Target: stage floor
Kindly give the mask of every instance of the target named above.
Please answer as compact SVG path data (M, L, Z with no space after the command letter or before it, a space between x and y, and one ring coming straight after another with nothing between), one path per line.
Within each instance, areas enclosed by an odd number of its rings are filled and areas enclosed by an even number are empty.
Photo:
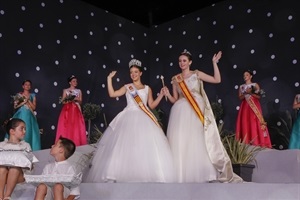
M236 184L230 183L214 183L192 184L180 183L176 184L152 183L81 183L81 200L300 200L300 184L282 184L260 183L252 183L240 183ZM14 200L33 200L34 187L30 187L26 186L17 188L14 194Z
M257 156L257 165L253 172L252 182L236 183L87 183L83 181L80 186L81 190L81 200L169 200L259 200L300 200L300 150L267 150L260 152ZM13 194L13 200L33 200L35 188L32 184L19 184L16 188ZM35 165L33 174L41 174L43 168L45 164L53 161L53 159L49 154L49 149L34 152L40 162ZM83 154L88 154L96 149L91 145L85 145L77 148L76 152Z

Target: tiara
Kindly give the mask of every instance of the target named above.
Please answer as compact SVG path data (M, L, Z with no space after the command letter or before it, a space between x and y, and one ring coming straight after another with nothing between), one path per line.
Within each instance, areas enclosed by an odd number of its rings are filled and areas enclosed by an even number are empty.
M183 54L187 54L191 56L193 55L188 51L186 49L181 53Z
M71 75L68 79L68 83L69 82L73 79L77 77L75 75Z
M134 65L139 67L143 66L142 65L141 61L140 61L136 59L132 59L129 63L129 68Z

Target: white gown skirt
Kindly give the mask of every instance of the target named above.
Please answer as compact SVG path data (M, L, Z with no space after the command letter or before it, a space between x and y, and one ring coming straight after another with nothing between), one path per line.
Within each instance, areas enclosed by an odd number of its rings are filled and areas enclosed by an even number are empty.
M173 159L174 159L177 182L207 182L211 181L216 180L217 176L217 171L212 164L209 157L206 147L204 136L203 125L198 117L195 112L186 100L185 98L181 98L175 103L171 109L169 121L167 134L173 155ZM197 98L199 105L203 105L202 98Z
M143 111L136 109L125 109L118 114L105 131L103 136L97 145L97 150L94 155L91 168L84 182L172 182L175 180L174 175L174 168L172 155L168 141L162 129L155 124Z

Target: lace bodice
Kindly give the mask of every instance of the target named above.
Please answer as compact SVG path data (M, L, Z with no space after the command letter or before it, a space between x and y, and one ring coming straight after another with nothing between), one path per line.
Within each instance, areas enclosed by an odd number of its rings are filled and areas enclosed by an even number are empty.
M247 90L248 89L252 87L255 87L256 83L251 83L249 84L242 84L240 87L240 89L241 93L245 93ZM257 92L259 91L254 91Z
M185 79L184 80L191 93L195 96L200 95L200 86L202 81L198 78L196 73L193 73L191 76ZM178 83L177 86L177 90L179 94L179 98L183 98L184 96L184 95L179 87Z
M72 89L74 90L67 89L66 92L67 95L71 95L70 94L77 96L75 97L78 97L80 93L80 89Z
M146 86L142 89L137 90L138 94L142 100L145 106L146 105L147 105L148 96L148 92L149 86L145 85ZM126 93L126 97L127 103L126 109L138 108L137 104L127 89ZM126 86L128 86L127 84Z
M250 88L255 88L256 84L257 83L251 83L249 84L242 84L240 87L240 92L245 95L246 100L247 99L251 97L251 95L246 93L246 91ZM257 93L260 91L256 89L254 92Z
M3 142L0 142L0 150L4 149L5 150L20 150L31 151L31 147L30 146L27 142L23 141L19 141L21 142L17 144L8 142L8 141L7 137Z

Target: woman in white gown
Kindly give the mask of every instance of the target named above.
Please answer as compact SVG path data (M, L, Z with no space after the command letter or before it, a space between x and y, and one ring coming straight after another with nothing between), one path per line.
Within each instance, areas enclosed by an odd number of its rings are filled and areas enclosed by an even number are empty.
M189 69L192 62L192 55L187 51L183 51L179 57L179 65L182 71L180 74L176 75L172 78L173 94L171 95L166 87L165 89L166 95L171 103L174 103L171 109L167 133L172 152L176 170L177 182L243 182L240 177L233 173L231 162L229 157L221 141L213 113L209 101L203 88L203 81L213 83L221 83L221 78L217 63L221 57L222 51L215 54L212 59L214 71L214 77L197 70L193 71Z
M127 105L124 110L119 113L108 126L97 145L97 149L92 160L92 165L85 182L174 182L174 172L172 154L166 137L163 131L152 112L149 110L148 105L152 110L156 107L164 96L163 89L155 100L153 100L151 88L141 82L142 69L141 62L133 58L129 63L130 75L133 82L125 85L118 90L114 90L112 83L112 79L115 75L117 71L112 71L107 78L107 84L109 96L114 98L126 94Z

